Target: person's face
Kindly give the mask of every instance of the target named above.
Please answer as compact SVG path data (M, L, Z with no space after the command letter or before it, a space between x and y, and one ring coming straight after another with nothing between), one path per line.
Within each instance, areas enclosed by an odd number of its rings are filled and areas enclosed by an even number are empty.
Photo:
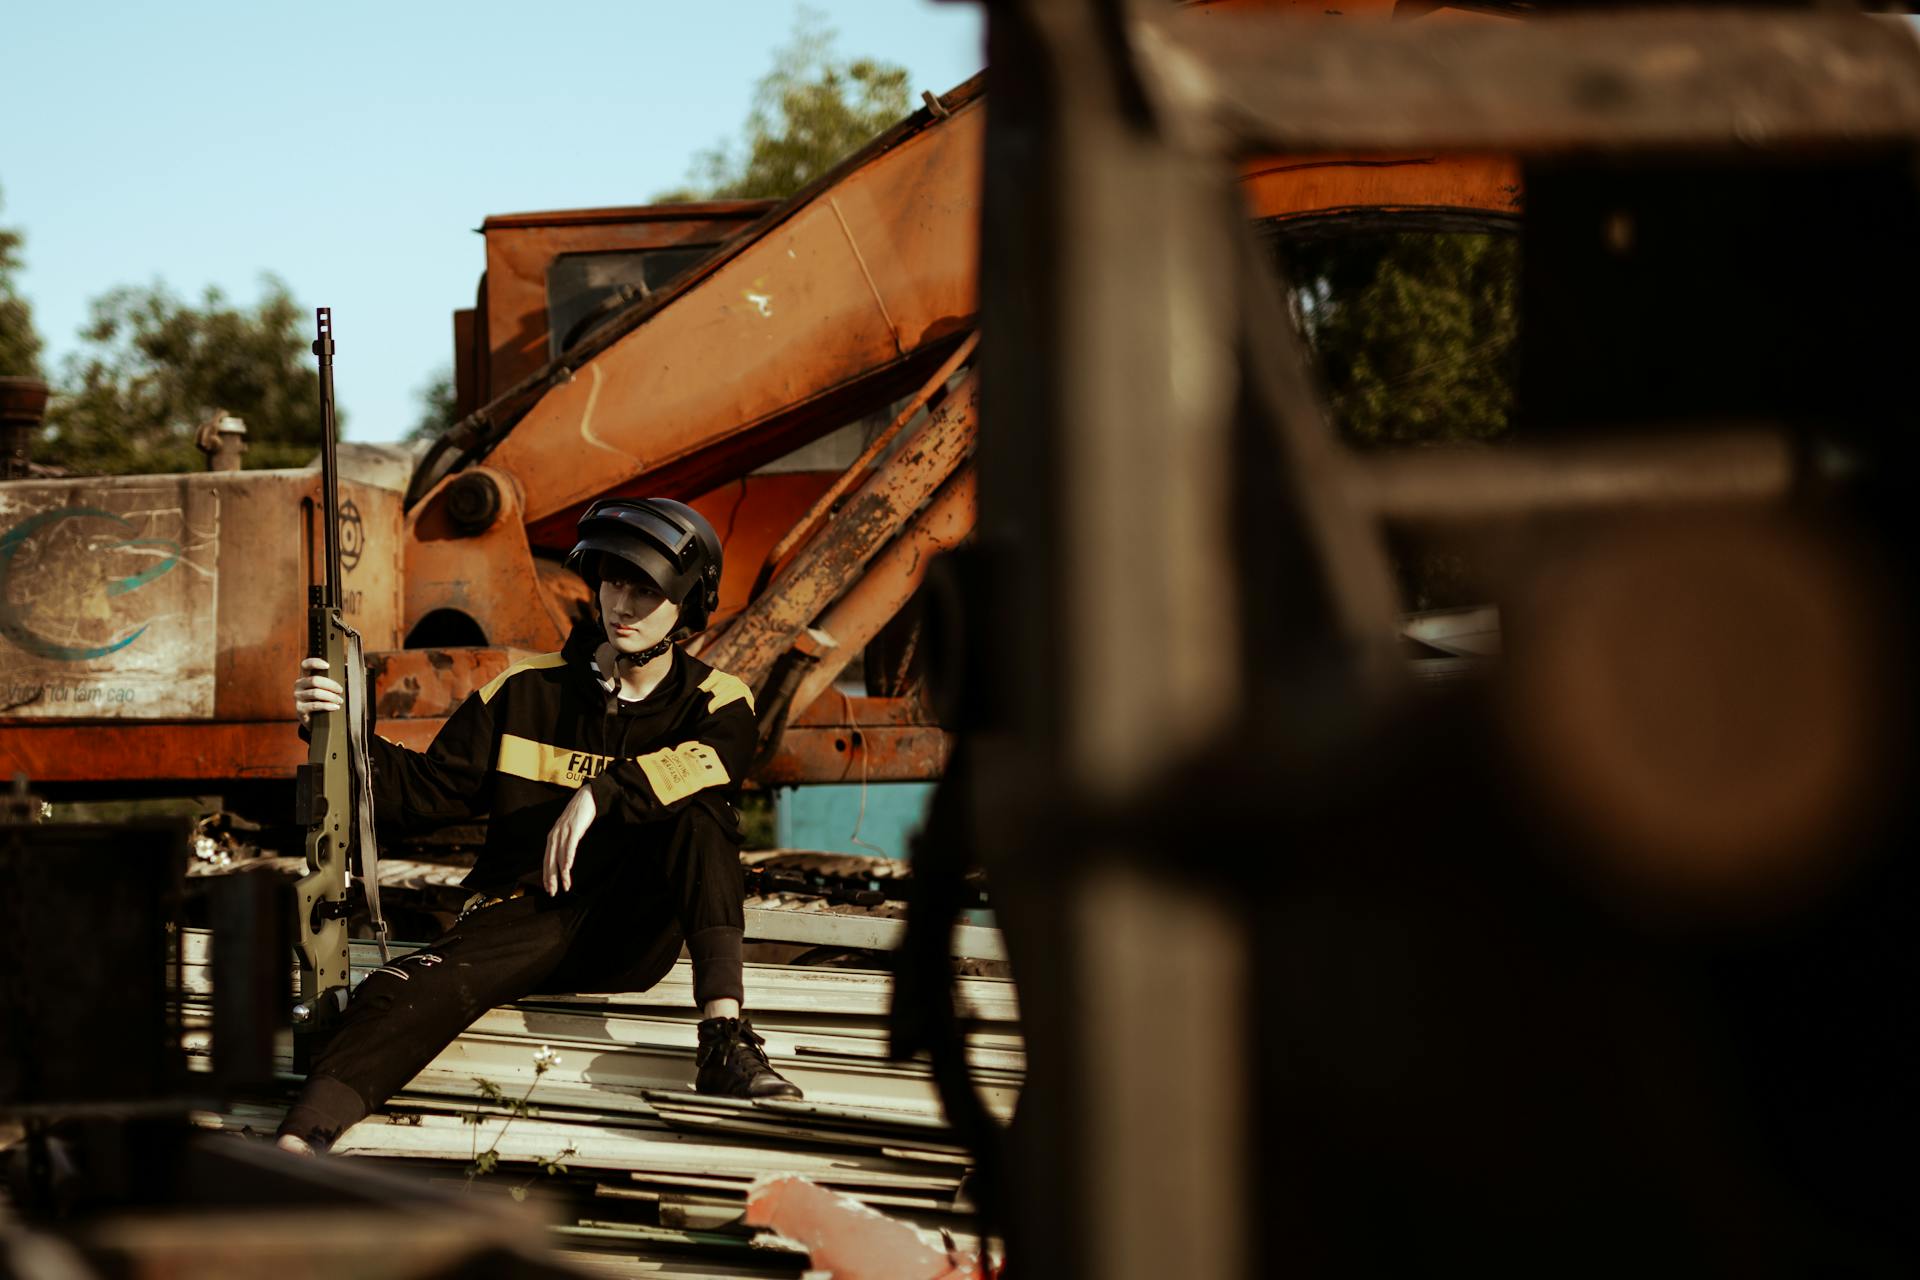
M679 609L664 596L657 584L633 566L612 556L605 556L601 566L602 577L598 595L602 621L608 640L618 650L625 653L639 653L668 637L677 621Z

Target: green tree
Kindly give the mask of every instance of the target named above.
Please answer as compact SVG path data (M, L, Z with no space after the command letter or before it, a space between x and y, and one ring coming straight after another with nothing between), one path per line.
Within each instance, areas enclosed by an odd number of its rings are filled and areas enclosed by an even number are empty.
M1296 319L1320 374L1335 428L1346 443L1358 449L1497 443L1512 435L1518 329L1518 240L1512 235L1463 232L1399 231L1278 238L1274 244L1277 259L1288 281ZM1449 545L1396 531L1388 541L1405 608L1416 611L1485 602L1488 591L1469 557Z
M161 285L117 288L93 302L81 350L68 357L49 414L45 444L36 451L46 461L79 473L144 473L199 470L206 464L194 441L196 429L220 409L245 420L248 432L247 467L301 467L313 459L322 437L318 399L318 376L311 350L310 312L296 303L284 283L270 275L263 278L263 297L253 308L232 305L217 288L209 288L197 306L184 302Z
M16 290L15 273L23 267L24 234L11 228L0 227L0 376L41 377L40 357L42 344L33 322L30 305Z
M835 35L818 12L803 8L796 20L793 37L776 53L774 67L759 80L740 144L723 143L697 156L690 173L690 187L660 196L659 200L783 198L796 192L909 113L908 72L902 67L868 58L842 59L835 50Z
M1518 296L1518 239L1498 234L1411 231L1279 241L1276 255L1293 289L1294 309L1322 377L1335 424L1348 443L1360 448L1499 440L1509 434L1514 397Z
M416 394L422 413L403 438L409 441L428 439L438 436L456 421L456 396L451 368L442 367Z

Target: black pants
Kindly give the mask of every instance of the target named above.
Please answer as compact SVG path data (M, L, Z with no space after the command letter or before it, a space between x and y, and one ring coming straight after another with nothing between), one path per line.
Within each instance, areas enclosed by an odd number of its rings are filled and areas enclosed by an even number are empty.
M404 1086L477 1018L494 1006L534 993L645 991L672 969L684 939L693 958L695 1005L719 999L743 1000L743 878L732 834L698 804L643 830L628 862L594 889L548 897L539 887L468 914L433 944L370 973L355 992L338 1030L316 1056L304 1092L279 1129L322 1148Z

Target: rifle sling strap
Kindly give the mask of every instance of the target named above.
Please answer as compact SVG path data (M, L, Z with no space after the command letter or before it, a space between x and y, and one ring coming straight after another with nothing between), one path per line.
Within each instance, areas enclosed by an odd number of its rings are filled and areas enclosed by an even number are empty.
M361 874L370 921L380 948L382 964L389 963L388 932L380 901L378 854L374 820L374 804L369 743L373 719L361 638L357 631L343 624L347 689L349 755L352 776L355 841L360 851Z

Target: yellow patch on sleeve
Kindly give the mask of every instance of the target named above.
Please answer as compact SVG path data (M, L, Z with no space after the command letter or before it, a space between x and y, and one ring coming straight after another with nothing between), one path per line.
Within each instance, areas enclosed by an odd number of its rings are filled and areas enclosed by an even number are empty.
M554 746L509 734L502 734L494 767L500 772L527 779L576 789L591 781L613 763L615 757Z
M639 757L637 761L661 804L670 804L707 788L727 784L731 779L717 751L701 741L692 741Z
M555 668L564 665L565 659L562 653L557 652L535 656L514 664L483 686L480 693L483 703L489 703L508 679L524 671Z
M735 676L715 669L700 684L699 689L711 694L708 707L710 713L734 702L744 700L750 712L755 710L753 696L748 686Z

